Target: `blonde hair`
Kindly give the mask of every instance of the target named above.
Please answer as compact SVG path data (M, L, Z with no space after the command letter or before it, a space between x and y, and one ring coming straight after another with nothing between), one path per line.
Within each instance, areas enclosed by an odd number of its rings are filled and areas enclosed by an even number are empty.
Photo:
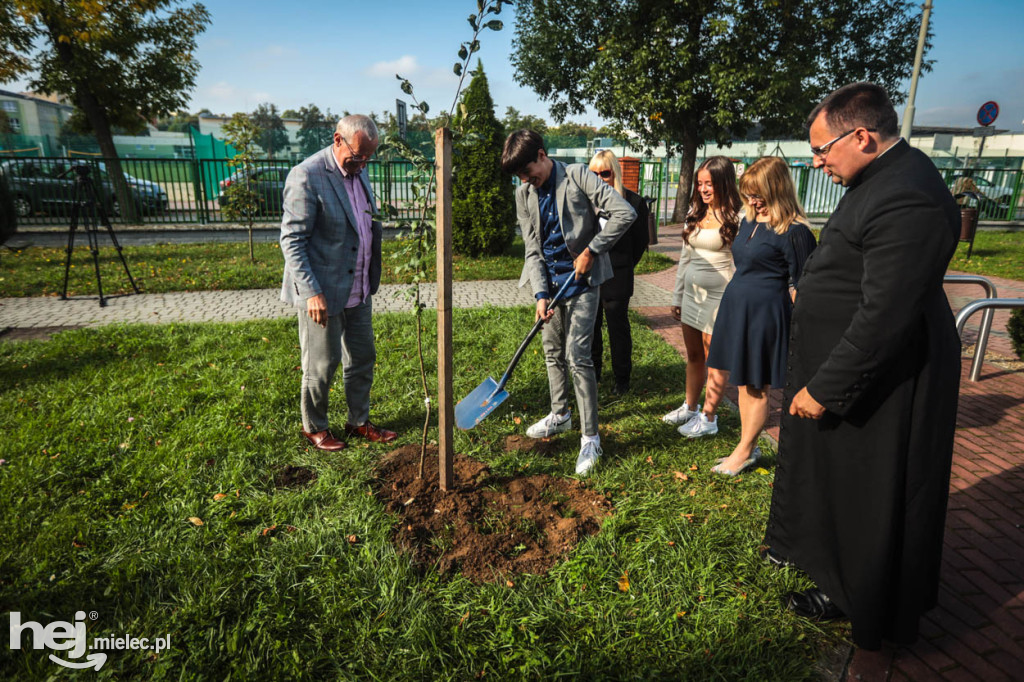
M756 212L747 197L751 195L759 196L764 199L768 212L769 225L777 234L785 234L794 222L808 223L806 215L796 195L795 187L788 167L784 160L778 157L762 157L753 162L742 175L739 182L740 191L744 196L744 210L747 220L756 221Z
M589 163L590 170L597 172L604 170L612 170L614 179L613 184L614 188L620 195L624 196L624 188L622 182L622 178L621 167L615 154L608 150L603 150L596 153Z

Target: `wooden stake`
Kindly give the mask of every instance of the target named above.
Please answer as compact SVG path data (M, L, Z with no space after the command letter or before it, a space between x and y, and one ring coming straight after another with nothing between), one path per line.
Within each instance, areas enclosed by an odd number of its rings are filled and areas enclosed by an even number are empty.
M439 486L444 492L453 487L453 460L454 408L452 387L453 371L452 318L452 193L451 186L452 164L452 135L450 129L442 128L435 132L435 157L437 182L436 199L438 356L439 470Z

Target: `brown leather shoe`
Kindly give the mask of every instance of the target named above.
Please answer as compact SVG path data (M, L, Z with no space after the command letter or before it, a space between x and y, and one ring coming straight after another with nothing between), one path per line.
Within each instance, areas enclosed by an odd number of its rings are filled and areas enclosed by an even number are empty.
M308 433L303 430L301 434L316 448L324 451L335 452L343 449L347 446L345 442L334 437L332 433L328 430L315 433Z
M358 427L348 423L345 426L346 433L350 436L357 436L368 439L372 442L378 442L387 443L397 439L397 433L386 429L381 428L373 424L369 420L363 425Z

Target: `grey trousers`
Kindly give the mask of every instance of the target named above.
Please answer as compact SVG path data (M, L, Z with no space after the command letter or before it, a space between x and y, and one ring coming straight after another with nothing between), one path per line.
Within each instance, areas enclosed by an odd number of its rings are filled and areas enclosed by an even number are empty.
M301 399L301 413L303 428L309 434L329 429L328 414L329 391L339 363L343 365L343 382L348 411L347 422L354 425L362 425L368 420L370 397L376 354L372 320L372 299L368 297L364 303L328 317L326 328L312 321L305 309L300 309L298 313L302 376Z
M569 407L568 394L570 370L577 401L582 434L588 436L598 435L598 406L597 383L591 352L592 340L599 300L599 289L595 287L568 300L557 303L552 317L542 328L542 340L548 376L552 413L565 414Z

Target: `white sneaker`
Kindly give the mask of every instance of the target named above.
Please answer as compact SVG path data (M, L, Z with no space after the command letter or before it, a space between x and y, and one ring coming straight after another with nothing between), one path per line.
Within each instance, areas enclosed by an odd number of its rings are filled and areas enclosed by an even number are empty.
M717 415L711 420L701 411L696 418L678 428L678 432L688 438L698 438L707 435L713 435L718 432Z
M537 439L546 438L567 431L571 429L571 410L563 415L556 415L550 413L527 429L526 434L528 437Z
M683 425L697 417L702 407L699 403L694 410L691 410L685 401L680 407L668 413L662 417L662 421L669 424L678 425Z
M602 455L603 451L599 445L591 441L587 441L581 445L580 452L576 463L575 472L579 475L586 475L596 464L598 460Z

